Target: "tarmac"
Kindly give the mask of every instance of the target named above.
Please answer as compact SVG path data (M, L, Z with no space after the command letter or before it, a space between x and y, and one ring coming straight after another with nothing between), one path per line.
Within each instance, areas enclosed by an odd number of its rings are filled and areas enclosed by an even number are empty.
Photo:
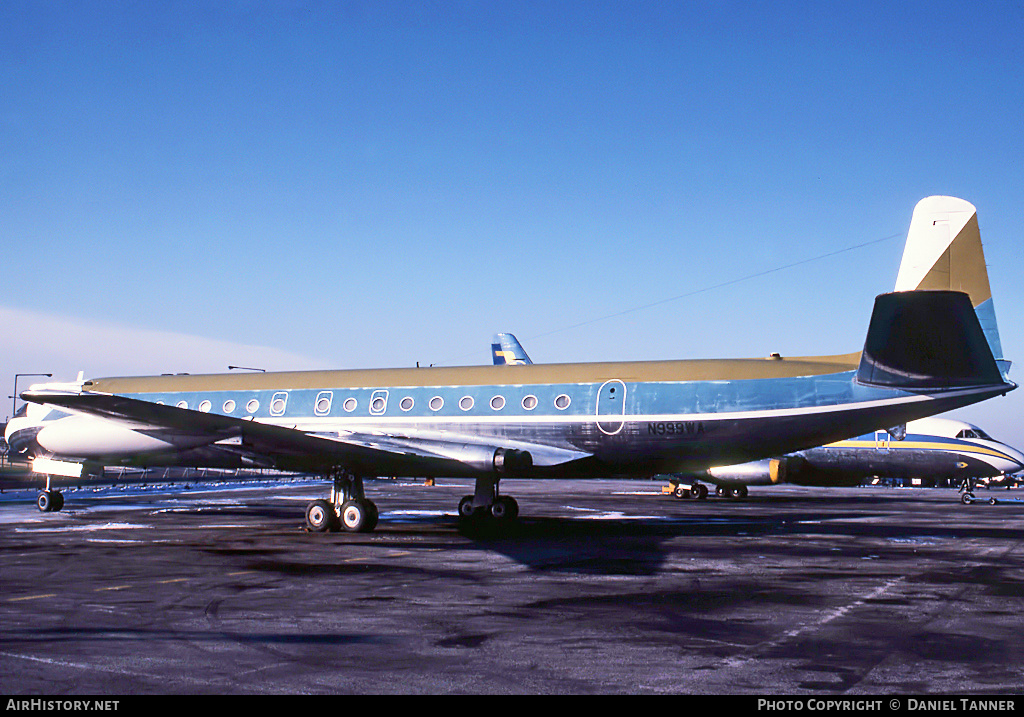
M379 526L373 534L311 533L304 529L304 505L327 494L327 484L308 481L67 491L63 512L39 514L34 491L4 492L0 502L0 695L304 694L493 694L1014 695L1024 686L1024 640L1019 639L1024 592L1024 504L1012 502L961 504L953 489L753 487L747 500L680 501L661 493L661 483L620 481L505 481L501 488L520 502L520 519L504 533L461 530L455 506L473 488L469 481L439 479L433 487L407 480L367 480L367 494L380 508Z

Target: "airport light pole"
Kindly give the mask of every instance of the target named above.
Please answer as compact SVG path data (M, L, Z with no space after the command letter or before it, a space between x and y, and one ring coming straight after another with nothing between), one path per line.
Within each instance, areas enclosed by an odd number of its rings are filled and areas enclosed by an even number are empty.
M17 388L18 378L27 376L42 377L52 377L52 373L15 373L14 388L12 399L12 411L11 418L13 419L16 413L16 403L18 395Z

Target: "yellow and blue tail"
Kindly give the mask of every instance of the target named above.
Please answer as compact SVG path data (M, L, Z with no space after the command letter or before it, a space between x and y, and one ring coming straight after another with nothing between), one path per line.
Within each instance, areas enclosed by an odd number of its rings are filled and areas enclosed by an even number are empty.
M492 353L494 365L521 365L532 364L531 360L514 335L506 333L499 333L494 336L492 340Z

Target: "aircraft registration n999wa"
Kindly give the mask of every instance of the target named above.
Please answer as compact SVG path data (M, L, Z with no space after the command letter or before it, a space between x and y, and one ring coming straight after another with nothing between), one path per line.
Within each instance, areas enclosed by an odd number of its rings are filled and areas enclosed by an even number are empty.
M59 473L62 463L87 470L88 465L260 466L319 473L334 479L329 499L312 501L305 511L310 529L366 531L376 526L378 511L364 493L364 476L447 476L476 478L475 492L460 501L459 516L513 519L519 512L514 499L498 491L502 479L647 477L660 473L683 473L774 456L829 443L978 402L1016 388L997 363L967 292L919 289L877 296L862 352L827 357L548 364L106 378L33 386L20 396L60 420L47 421L38 415L11 420L6 433L13 452L38 459L36 469Z

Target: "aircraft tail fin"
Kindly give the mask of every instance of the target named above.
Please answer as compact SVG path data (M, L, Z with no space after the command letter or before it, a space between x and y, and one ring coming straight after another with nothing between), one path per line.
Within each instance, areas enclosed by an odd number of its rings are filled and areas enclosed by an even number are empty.
M499 333L494 336L492 340L492 353L494 365L513 365L532 364L531 360L519 342L513 334L503 333Z
M937 391L1005 385L1009 391L1015 385L1005 382L969 296L964 292L930 290L887 293L877 296L857 375L858 383L915 391Z
M894 291L915 291L938 290L960 291L968 294L994 358L1001 364L1001 369L1008 370L1009 362L1004 362L975 206L965 200L946 196L932 196L921 200L914 209L907 240Z

